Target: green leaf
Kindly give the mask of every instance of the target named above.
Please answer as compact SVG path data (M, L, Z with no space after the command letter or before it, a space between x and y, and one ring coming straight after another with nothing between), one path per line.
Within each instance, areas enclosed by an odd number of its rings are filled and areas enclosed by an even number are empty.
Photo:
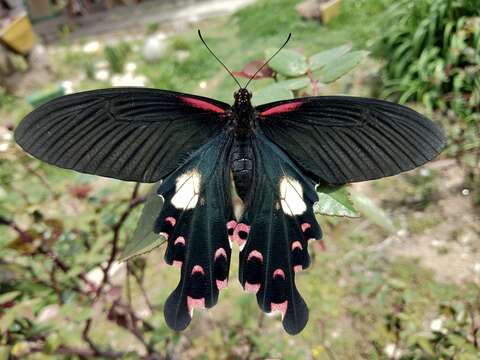
M319 71L319 80L324 83L328 83L332 82L336 80L347 73L359 64L370 53L367 51L355 51L346 54L327 64Z
M267 103L280 100L291 99L293 98L293 92L287 88L276 83L263 88L253 94L252 101L253 105L256 106Z
M307 76L293 79L284 80L280 81L275 84L276 86L280 86L293 91L299 90L304 88L310 85L310 80Z
M279 53L270 61L269 66L280 74L289 77L294 77L302 75L306 73L308 69L308 65L306 59L304 55L296 51L285 49ZM266 57L268 58L273 55L276 49L267 49L266 53Z
M318 53L311 56L309 62L311 70L316 70L324 66L333 61L336 61L338 58L351 50L351 44L346 44L341 46L326 50Z
M380 208L368 197L362 194L351 192L351 198L354 204L358 211L373 223L383 228L389 232L395 232L395 227L392 221L388 215Z
M60 336L56 333L52 333L50 334L49 334L46 340L44 347L44 352L48 354L53 354L60 346L62 342Z
M316 186L317 193L319 200L314 205L314 212L320 214L330 216L357 217L359 216L352 203L350 197L347 187L343 186Z
M160 212L163 206L163 198L157 195L157 190L161 183L157 183L151 190L147 198L146 204L144 206L136 228L131 238L126 245L126 246L119 261L125 261L133 257L138 256L150 251L159 246L166 240L164 238L153 232L154 223Z

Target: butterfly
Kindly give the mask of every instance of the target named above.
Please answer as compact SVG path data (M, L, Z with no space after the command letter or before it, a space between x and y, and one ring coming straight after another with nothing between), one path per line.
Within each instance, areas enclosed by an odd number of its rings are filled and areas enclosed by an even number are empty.
M285 330L290 334L301 332L308 320L308 307L295 286L295 274L309 266L308 243L322 238L322 231L314 216L313 205L317 200L316 184L336 185L381 178L412 169L434 159L446 144L440 128L424 116L407 107L377 99L342 96L315 96L275 102L253 107L248 84L242 87L233 75L208 47L199 33L206 47L234 78L239 86L232 105L201 96L149 88L113 88L82 92L54 99L29 113L15 131L15 140L26 152L48 163L67 169L128 181L147 183L162 181L156 191L165 201L152 230L167 239L165 261L180 268L180 282L165 303L164 313L167 324L174 330L183 330L190 324L194 308L211 308L217 303L219 292L228 285L232 244L240 246L239 280L245 290L255 294L260 308L265 312L280 312ZM239 198L241 207L233 207L232 202Z

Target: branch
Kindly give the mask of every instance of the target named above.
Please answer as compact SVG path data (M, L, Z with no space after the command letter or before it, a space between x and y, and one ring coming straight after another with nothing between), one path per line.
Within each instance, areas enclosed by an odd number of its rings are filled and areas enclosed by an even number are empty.
M129 205L126 209L121 215L118 221L112 226L113 233L112 245L110 255L106 265L103 269L104 274L103 279L101 283L97 289L96 297L98 298L106 284L109 282L109 277L108 273L117 255L118 251L118 244L120 237L120 231L123 225L131 213L136 207L145 202L145 197L138 197L138 192L140 184L136 183L133 190L130 200Z
M30 242L33 240L31 236L25 231L20 228L13 220L10 220L2 216L0 216L0 225L8 226L18 233L22 240L22 241L26 242Z
M147 306L152 314L154 311L154 309L152 304L149 299L146 291L143 285L142 281L136 272L132 270L128 265L127 268L127 280L128 278L128 274L131 274L134 278L141 292ZM130 302L131 304L131 300L130 298Z

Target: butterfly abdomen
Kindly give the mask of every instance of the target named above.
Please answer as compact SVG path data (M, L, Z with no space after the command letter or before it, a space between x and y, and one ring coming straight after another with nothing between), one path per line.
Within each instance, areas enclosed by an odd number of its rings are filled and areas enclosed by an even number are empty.
M231 169L236 190L240 198L245 202L251 189L253 179L254 161L254 157L250 137L240 138L242 137L236 137L232 148L230 158L230 169Z

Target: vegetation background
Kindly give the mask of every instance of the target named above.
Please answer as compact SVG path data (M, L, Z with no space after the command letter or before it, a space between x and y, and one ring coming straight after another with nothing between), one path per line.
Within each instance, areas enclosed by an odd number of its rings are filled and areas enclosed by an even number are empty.
M134 36L120 31L97 38L72 40L68 30L63 28L59 42L46 46L47 66L25 69L15 96L0 87L0 359L264 359L478 359L480 355L480 174L480 16L478 0L343 0L341 14L328 25L302 20L295 10L296 0L259 0L232 15L193 22L177 29L150 22ZM272 72L251 84L257 101L309 94L347 94L379 97L404 102L440 122L449 136L448 148L436 161L400 176L348 186L352 198L330 196L325 200L339 206L322 212L352 216L352 203L363 216L359 218L318 216L324 232L324 243L311 244L312 266L298 276L298 285L310 308L310 322L302 333L292 338L283 332L279 317L261 315L254 297L243 292L236 280L235 260L231 271L229 288L222 292L217 306L208 311L196 311L191 326L183 333L174 333L165 326L162 309L165 299L178 282L178 270L163 263L163 246L125 263L115 261L131 241L149 186L84 175L49 166L26 155L13 143L12 130L32 108L24 96L35 91L47 92L61 84L76 91L131 83L204 95L231 102L235 85L197 39L195 28L200 27L214 50L232 69L249 73L249 61L262 59L290 33L294 33L287 52L272 64ZM159 59L151 60L145 48L149 42L162 51Z

